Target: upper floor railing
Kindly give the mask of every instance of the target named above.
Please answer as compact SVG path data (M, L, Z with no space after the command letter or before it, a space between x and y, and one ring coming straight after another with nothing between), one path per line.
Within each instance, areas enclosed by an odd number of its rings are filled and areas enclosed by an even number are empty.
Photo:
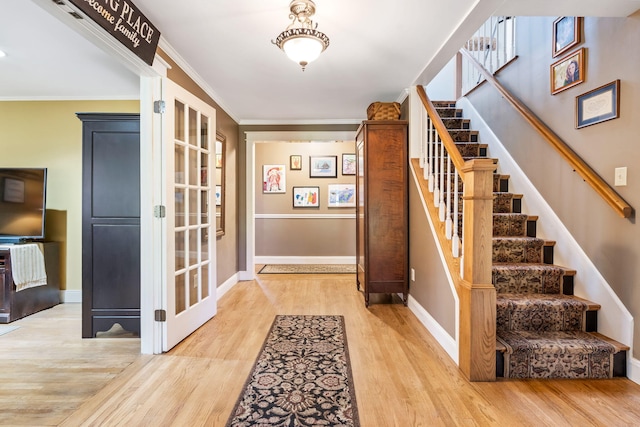
M508 16L494 16L485 22L466 43L463 48L479 63L493 74L510 62L516 57L516 46L515 42L516 28L516 17ZM485 80L484 76L471 64L463 57L461 74L462 82L462 94L466 94Z

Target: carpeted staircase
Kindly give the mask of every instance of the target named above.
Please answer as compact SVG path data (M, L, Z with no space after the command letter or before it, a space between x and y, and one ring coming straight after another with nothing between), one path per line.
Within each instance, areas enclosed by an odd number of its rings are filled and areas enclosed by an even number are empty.
M627 347L597 333L597 311L601 306L573 295L573 278L578 272L553 264L553 243L536 237L536 217L521 213L521 195L509 192L509 177L494 173L493 253L492 280L497 292L497 335L496 352L497 358L496 375L500 377L519 378L610 378L614 376L626 376L626 355ZM470 129L469 120L462 119L462 111L450 102L433 102L463 158L487 157L487 146L478 142L478 133Z

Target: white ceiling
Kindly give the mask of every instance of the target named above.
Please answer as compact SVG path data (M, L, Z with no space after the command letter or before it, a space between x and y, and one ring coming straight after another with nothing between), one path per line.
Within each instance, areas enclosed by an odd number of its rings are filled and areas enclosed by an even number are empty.
M403 91L414 84L426 84L441 69L476 28L492 14L531 15L627 16L640 8L640 0L383 0L315 0L318 29L329 36L331 44L317 61L310 64L304 72L270 42L289 24L288 0L235 0L231 1L183 0L132 0L162 32L161 45L180 54L182 63L190 68L194 76L233 118L242 123L330 123L357 122L365 117L367 105L375 101L395 101L402 97ZM0 49L8 54L0 60L0 100L31 99L138 99L138 77L120 62L41 7L51 8L51 0L0 0Z

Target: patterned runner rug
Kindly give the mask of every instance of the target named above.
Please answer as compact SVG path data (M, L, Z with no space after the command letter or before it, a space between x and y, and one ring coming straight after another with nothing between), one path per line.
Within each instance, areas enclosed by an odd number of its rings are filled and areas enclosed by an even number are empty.
M255 426L332 426L359 427L359 422L345 332L343 316L324 316L280 315L275 318L268 335L241 394L227 423L226 427Z
M356 273L356 268L355 264L267 264L257 273L268 274L343 274Z

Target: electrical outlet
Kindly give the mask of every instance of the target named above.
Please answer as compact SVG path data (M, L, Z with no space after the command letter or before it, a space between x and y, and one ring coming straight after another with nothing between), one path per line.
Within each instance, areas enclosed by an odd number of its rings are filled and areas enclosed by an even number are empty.
M614 185L617 186L626 186L627 184L627 167L618 167L620 168L615 168L615 176Z
M410 271L411 273L411 281L415 281L415 269L413 268L412 267Z

